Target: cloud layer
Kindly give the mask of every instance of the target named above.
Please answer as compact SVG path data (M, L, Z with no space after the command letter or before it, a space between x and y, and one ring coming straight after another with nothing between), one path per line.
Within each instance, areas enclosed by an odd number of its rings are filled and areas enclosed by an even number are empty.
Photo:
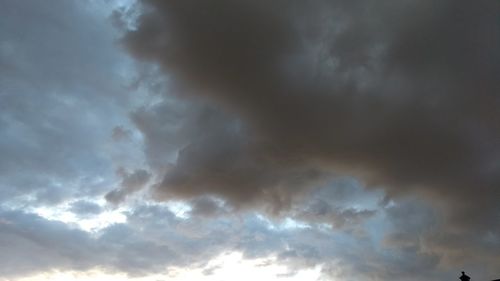
M321 266L321 280L445 280L464 268L476 279L494 279L500 266L500 209L497 203L500 197L500 38L498 1L397 1L346 3L342 1L246 0L197 1L148 0L92 2L55 1L49 6L41 2L5 1L0 4L0 246L0 280L59 270L123 272L133 277L169 273L169 268L200 269L208 276L217 276L220 267L211 263L216 256L237 251L246 259L266 259L260 266L286 265L283 280L303 270Z
M423 195L446 205L450 222L484 231L491 229L498 217L500 146L498 142L500 121L499 104L499 40L497 24L498 2L484 1L472 4L464 1L448 1L437 3L415 1L353 4L346 4L334 1L316 1L312 3L255 1L206 3L202 1L144 1L146 11L138 20L137 29L128 33L124 40L134 55L159 64L177 87L178 95L204 100L215 110L201 113L194 129L198 135L179 154L177 164L168 171L157 192L187 197L208 193L223 196L237 205L262 200L286 207L291 195L329 172L358 176L371 186L382 186L390 196L409 193Z
M201 1L152 1L144 1L144 13L139 17L136 28L127 34L124 41L132 54L139 58L156 63L161 67L180 98L204 102L210 110L200 110L192 127L191 142L180 151L175 165L169 169L154 191L160 199L197 197L208 194L223 197L235 206L264 204L275 213L289 209L296 198L334 175L358 176L369 187L383 187L389 199L412 195L431 200L442 216L441 231L456 238L456 244L440 243L431 247L444 255L454 255L453 249L469 243L473 249L499 248L498 242L486 242L482 237L499 235L500 159L500 113L499 109L500 39L498 25L499 2L443 1L439 3L416 1L346 4L339 1L313 1L306 4L296 1L220 1L214 4ZM480 254L497 265L499 260L487 250ZM147 114L161 114L158 108ZM148 148L161 151L161 147ZM364 214L354 212L351 216Z

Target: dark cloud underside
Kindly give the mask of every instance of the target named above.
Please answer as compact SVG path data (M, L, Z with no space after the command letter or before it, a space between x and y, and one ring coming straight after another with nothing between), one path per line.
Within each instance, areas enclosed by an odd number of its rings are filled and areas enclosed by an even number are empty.
M168 171L159 189L163 192L186 196L214 193L243 203L248 200L279 197L278 186L294 186L287 183L293 174L303 186L326 170L359 176L372 185L383 185L389 194L419 192L449 204L462 220L479 225L490 225L498 217L500 142L499 81L499 4L495 1L468 2L464 1L391 1L380 3L347 4L335 1L313 1L306 4L298 1L222 1L215 3L200 1L145 1L147 11L139 18L138 29L128 33L124 40L132 53L139 57L159 63L186 96L203 98L218 109L195 126L204 133L181 152L176 166ZM479 202L483 208L479 211L474 208ZM237 121L227 121L228 115Z
M474 246L499 248L498 243L485 242L479 236L499 234L500 162L500 22L500 1L397 1L345 3L341 1L194 1L144 1L144 14L139 18L137 29L129 32L123 40L136 57L157 63L161 66L179 96L205 104L207 108L197 111L197 122L189 123L191 143L181 150L176 165L168 168L162 182L154 189L159 198L190 198L209 194L224 197L234 206L264 204L274 211L289 209L295 199L334 174L360 177L369 186L383 187L390 198L411 194L430 199L442 211L447 231L457 234L461 242L471 241ZM148 138L153 127L142 131ZM149 149L161 151L160 145Z

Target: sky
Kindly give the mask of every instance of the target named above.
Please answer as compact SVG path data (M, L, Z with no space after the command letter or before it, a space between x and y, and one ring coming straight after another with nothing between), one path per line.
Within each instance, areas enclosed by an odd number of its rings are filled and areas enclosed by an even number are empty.
M310 281L456 280L463 270L476 281L500 278L500 11L500 1L424 0L345 1L337 0L220 0L214 1L192 0L0 0L0 281L67 280L205 281L256 280Z

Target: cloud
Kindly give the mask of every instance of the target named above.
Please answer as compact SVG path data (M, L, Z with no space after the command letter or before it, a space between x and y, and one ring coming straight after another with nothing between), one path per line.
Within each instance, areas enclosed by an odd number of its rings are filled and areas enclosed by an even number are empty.
M147 171L143 169L137 169L131 173L127 171L120 167L117 172L122 178L121 182L120 187L116 188L109 192L105 195L105 199L109 202L116 204L120 203L125 200L127 196L136 192L144 188L151 178L151 174Z
M324 278L332 277L362 280L377 280L394 279L417 280L445 278L456 268L441 268L439 264L441 252L431 248L425 248L425 240L420 240L436 229L436 219L428 207L417 202L404 202L400 205L379 210L376 216L371 217L366 220L379 226L377 219L393 223L395 227L383 229L387 236L385 243L374 243L381 233L369 232L362 237L340 230L324 228L321 224L310 224L308 228L281 226L282 221L272 222L252 212L226 214L212 217L196 216L186 219L179 218L164 205L147 203L135 206L125 213L128 222L111 225L95 233L82 231L60 222L47 220L36 215L15 211L1 210L0 215L0 241L4 241L8 247L0 255L1 275L9 277L19 277L49 270L75 270L84 271L97 268L111 272L121 272L133 276L144 276L163 272L170 267L181 267L187 269L197 269L206 268L210 261L221 254L234 251L241 252L246 259L267 258L273 260L272 265L285 265L290 276L303 269L322 265ZM476 271L471 272L476 278L489 276L497 267L486 269L476 264ZM408 213L411 224L407 223Z
M222 0L215 3L194 0L176 1L144 0L141 7L127 4L114 14L108 5L118 4L56 1L50 5L11 0L0 4L0 100L0 245L0 277L13 278L53 270L88 270L94 268L140 276L163 272L170 266L215 272L209 261L223 253L238 251L246 258L265 258L290 269L280 277L292 276L300 269L321 266L324 280L433 280L450 278L458 267L470 270L473 278L488 279L499 268L500 236L498 199L500 158L499 67L498 4L494 1L401 1L349 3L338 1L238 1ZM127 222L113 224L90 233L79 229L77 224L67 224L28 213L58 206L83 221L106 210L95 199L102 196L119 205ZM181 218L169 209L168 203L125 199L151 189L154 200L180 200L191 207ZM114 43L120 32L126 32L122 44L138 59L157 64L153 66L131 61ZM121 30L111 28L111 19Z
M41 271L54 268L73 268L81 270L89 269L92 265L91 261L98 248L86 233L82 231L70 228L62 222L49 221L35 215L14 211L8 211L2 210L0 214L2 221L9 222L3 224L0 228L0 242L7 247L2 251L0 259L0 274L4 277L27 275Z
M224 203L219 200L215 198L207 197L199 197L189 202L192 208L193 209L189 212L190 216L203 216L205 217L220 216L228 213L230 210Z
M126 129L122 126L115 126L117 127L113 128L112 135L111 135L113 140L118 142L130 139L131 137L132 132L130 130Z
M0 201L30 201L30 204L49 205L58 204L74 196L94 196L101 194L113 184L114 158L118 153L111 148L109 137L113 128L118 124L128 124L127 111L133 106L129 102L128 92L124 91L128 76L133 76L133 70L129 70L130 59L124 53L117 50L115 41L119 35L107 22L104 8L57 0L49 6L41 2L31 3L23 1L7 1L1 4L0 31L2 38L0 45L0 63L9 67L1 67L0 83L1 85L0 122L2 129L0 133ZM130 150L127 155L135 155Z
M71 212L78 215L79 216L85 217L87 216L96 215L102 212L103 210L101 206L91 201L79 200L80 201L73 202L69 208Z
M364 223L368 220L376 215L380 210L384 200L383 195L380 191L368 192L365 189L359 182L351 178L340 178L321 188L316 189L296 202L289 213L294 219L308 223L319 224L326 224L332 226L334 229L347 231L354 235L366 235Z
M141 207L127 214L130 224L117 224L111 225L97 233L86 232L72 227L62 222L48 220L33 214L17 211L0 210L0 242L6 246L0 255L0 273L2 277L15 278L53 270L70 270L85 271L98 268L113 272L117 271L126 273L132 276L143 276L159 272L164 272L167 266L189 266L194 262L217 254L218 252L210 250L212 246L193 239L186 239L174 230L166 231L167 229L180 223L166 208ZM208 251L199 257L195 256L208 249ZM140 220L148 217L148 221Z
M157 199L188 198L209 195L222 197L235 207L263 206L274 214L290 209L295 202L336 175L350 175L361 179L368 188L383 188L388 200L413 196L428 199L443 218L438 228L451 236L454 232L461 242L474 241L471 252L480 250L480 237L492 236L486 244L496 249L500 231L497 223L500 212L497 202L500 195L500 145L499 82L500 66L498 20L499 3L494 1L443 1L439 3L416 1L391 1L384 3L342 3L338 1L315 1L306 5L295 1L220 1L214 4L201 1L150 1L143 1L143 14L138 18L137 27L126 34L123 42L135 57L158 64L174 87L170 91L185 101L204 105L185 113L195 123L186 123L189 143L180 148L175 164L166 167L164 177L154 191ZM161 153L162 138L151 133L165 125L160 121L173 122L163 103L139 111L136 116L155 116L156 123L147 128L141 123L140 129L146 137L147 150ZM457 247L440 243L444 248L439 251L438 256ZM363 216L363 212L351 211L349 217Z
M145 1L148 8L139 19L137 29L129 32L124 39L132 54L159 64L189 98L198 97L216 105L214 112L205 112L195 126L202 134L180 152L176 166L168 171L158 192L174 192L178 189L185 195L215 193L239 202L250 201L257 197L274 198L265 194L293 174L306 183L315 171L325 169L361 177L368 183L382 185L390 195L411 192L426 194L450 204L453 209L469 213L468 222L474 222L480 216L466 200L474 194L490 215L497 211L491 198L497 195L498 175L494 172L498 163L498 144L492 140L498 136L497 91L499 84L496 78L499 57L495 47L499 44L493 27L496 19L492 12L498 3L483 1L472 6L464 2L448 1L438 4L412 2L390 5L347 5L318 1L306 7L295 2L271 3L264 1L235 3L225 0L216 5L195 1ZM478 185L486 196L475 194ZM485 223L492 216L482 216Z

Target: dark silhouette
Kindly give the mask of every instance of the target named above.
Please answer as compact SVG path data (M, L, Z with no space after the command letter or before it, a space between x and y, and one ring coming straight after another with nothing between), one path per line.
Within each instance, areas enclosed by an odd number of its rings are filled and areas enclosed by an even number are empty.
M465 271L462 271L462 275L458 278L462 281L469 281L472 279L463 272Z

